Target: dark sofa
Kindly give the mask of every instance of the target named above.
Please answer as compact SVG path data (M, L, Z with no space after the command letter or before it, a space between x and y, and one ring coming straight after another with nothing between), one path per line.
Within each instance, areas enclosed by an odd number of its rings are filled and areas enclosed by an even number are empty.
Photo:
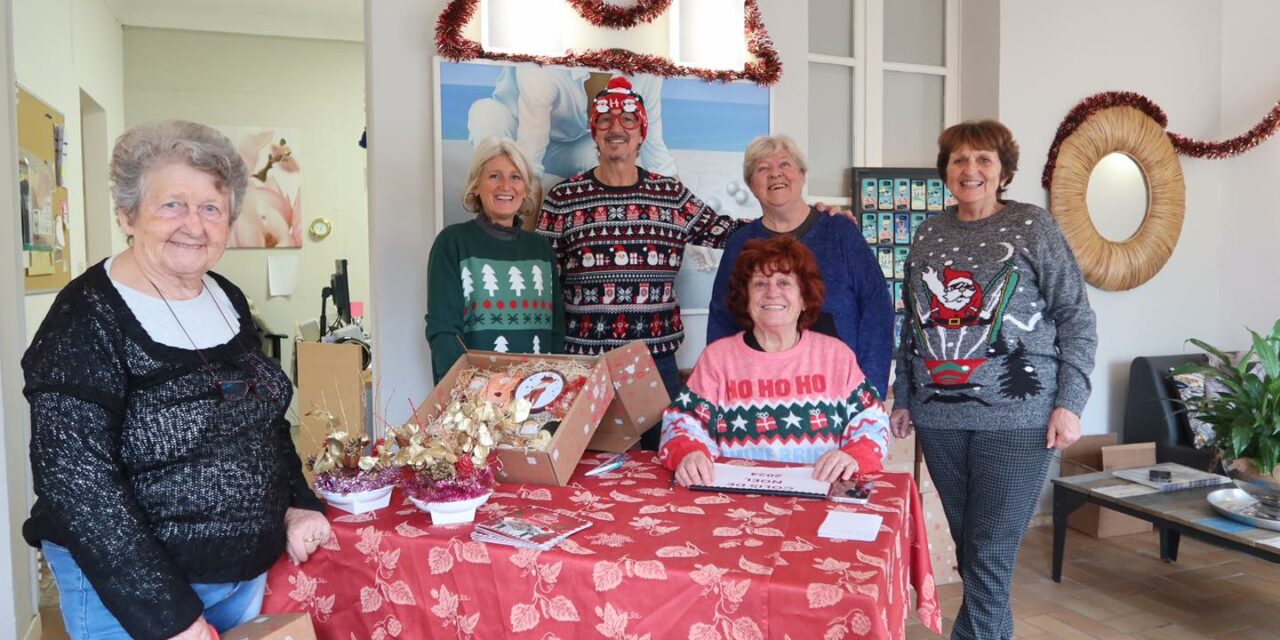
M1155 442L1157 462L1176 462L1196 469L1209 470L1216 452L1213 448L1197 449L1193 446L1189 429L1186 425L1185 418L1177 413L1181 408L1168 378L1170 369L1189 362L1208 363L1204 354L1182 354L1176 355L1135 358L1131 363L1122 439L1124 443Z

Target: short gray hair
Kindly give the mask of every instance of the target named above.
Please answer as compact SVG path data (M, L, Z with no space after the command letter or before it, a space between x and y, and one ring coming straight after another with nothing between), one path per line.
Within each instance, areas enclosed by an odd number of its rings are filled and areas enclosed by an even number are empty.
M480 213L482 208L477 191L483 166L489 161L501 155L510 159L525 182L527 190L518 212L521 216L526 217L533 213L538 205L536 198L540 188L540 182L537 176L533 176L527 160L514 141L507 138L487 137L476 146L463 191L463 204L465 209L474 213Z
M793 157L801 173L806 175L808 168L806 158L794 140L786 135L781 134L769 136L759 136L753 139L745 151L743 165L743 175L745 183L750 184L750 179L756 164L766 157L780 151L785 151Z
M146 190L145 177L150 170L180 162L215 177L218 189L229 192L230 218L232 224L238 216L247 189L248 172L240 153L226 136L211 127L193 122L178 120L168 120L142 124L131 129L117 139L110 163L111 191L117 210L123 211L130 221L134 220Z

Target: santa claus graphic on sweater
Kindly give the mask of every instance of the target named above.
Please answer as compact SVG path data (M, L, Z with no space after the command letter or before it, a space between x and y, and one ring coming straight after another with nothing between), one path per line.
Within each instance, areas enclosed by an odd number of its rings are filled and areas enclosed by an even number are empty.
M921 273L921 279L930 292L930 309L927 320L935 324L947 327L957 327L975 325L987 319L989 311L983 311L983 292L971 273L944 266L941 278L933 267L925 267Z

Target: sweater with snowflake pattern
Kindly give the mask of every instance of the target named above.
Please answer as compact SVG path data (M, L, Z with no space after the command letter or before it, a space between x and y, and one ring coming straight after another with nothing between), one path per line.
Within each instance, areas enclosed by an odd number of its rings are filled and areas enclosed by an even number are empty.
M674 471L686 455L700 450L713 460L724 457L812 464L823 454L837 447L854 457L863 473L880 471L889 448L888 416L875 389L860 369L852 351L842 341L813 331L805 331L796 345L784 352L760 352L746 345L743 332L717 341L704 350L687 384L663 415L660 461Z
M434 380L437 384L464 352L464 345L468 349L518 353L558 353L563 351L563 308L559 301L559 280L556 275L554 253L544 238L524 230L500 230L478 218L446 227L433 243L429 259L426 334L431 349Z
M639 169L639 180L633 185L614 187L597 181L593 170L564 181L547 191L536 229L552 241L562 274L566 321L565 344L569 354L598 355L636 339L644 340L654 355L674 354L683 340L683 324L673 287L687 243L722 249L740 221L717 214L676 179Z

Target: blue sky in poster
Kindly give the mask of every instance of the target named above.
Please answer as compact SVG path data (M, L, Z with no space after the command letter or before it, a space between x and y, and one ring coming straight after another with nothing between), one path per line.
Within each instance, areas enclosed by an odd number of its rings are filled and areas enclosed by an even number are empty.
M670 149L741 152L755 135L768 130L769 106L769 93L767 89L751 83L707 83L697 79L671 78L663 82L663 121L665 142ZM467 140L467 110L476 100L490 96L495 82L503 67L498 65L442 62L440 66L442 138L446 140Z

